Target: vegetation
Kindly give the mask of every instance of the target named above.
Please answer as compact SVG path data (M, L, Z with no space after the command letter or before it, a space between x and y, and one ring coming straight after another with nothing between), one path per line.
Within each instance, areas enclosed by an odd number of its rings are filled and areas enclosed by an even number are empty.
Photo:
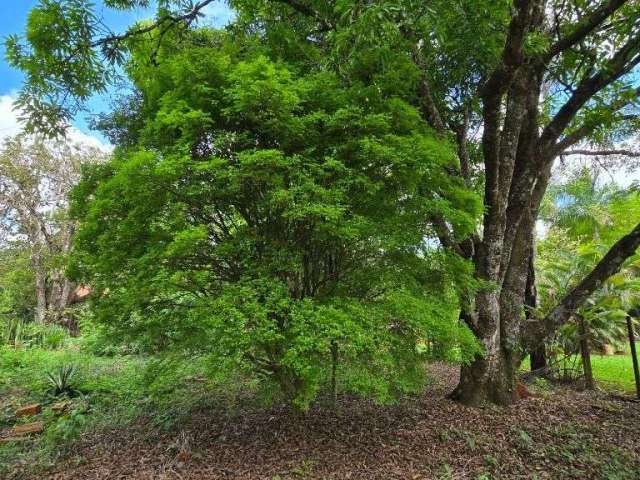
M611 183L603 184L586 169L571 173L567 182L556 185L550 190L543 214L549 229L545 237L538 245L538 284L540 296L539 314L544 314L593 267L602 253L617 238L615 229L624 229L629 222L628 212L637 210L639 198L637 192L624 190ZM572 320L557 331L554 338L547 346L547 351L553 356L561 355L566 356L580 352L588 386L593 387L593 377L590 358L591 350L603 352L607 349L624 350L624 345L628 343L626 319L633 313L638 293L638 256L631 256L623 269L603 283L584 305L577 309Z
M0 332L2 441L9 444L1 459L17 458L28 450L14 444L35 433L24 445L40 448L39 460L62 464L55 456L78 439L105 447L104 433L132 431L115 448L135 447L140 432L180 433L166 448L185 464L199 423L228 451L250 448L244 433L267 418L322 419L282 428L256 426L257 441L270 446L277 437L295 443L305 431L327 445L323 425L333 425L333 438L393 446L399 432L412 430L411 457L368 477L433 478L435 469L417 446L437 438L462 444L472 453L483 440L483 421L511 455L502 465L492 449L472 471L475 478L539 478L520 466L547 457L557 462L541 476L561 478L634 478L640 467L628 447L637 430L620 419L638 410L597 390L612 381L628 395L627 370L599 352L633 343L639 305L640 192L622 173L635 167L640 113L640 10L637 0L406 1L228 0L235 17L226 27L213 27L205 20L215 0L38 0L22 33L5 39L6 58L26 79L15 101L25 129L0 146ZM112 149L105 153L63 138L95 93L110 97L112 107L93 119L92 127L110 140ZM352 470L316 471L316 458L298 458L288 472L253 470L249 477L351 477ZM617 439L606 429L585 430L597 448L576 440L575 424L591 417L596 401L604 424L620 425ZM112 32L102 8L125 11L144 8L151 18ZM521 415L504 409L475 410L463 407L507 406L530 398ZM587 391L579 394L556 386L555 381L569 379ZM462 426L432 424L439 412L450 421L462 415ZM558 432L534 418L559 418ZM455 476L446 458L437 476ZM217 456L201 463L217 469L225 460ZM532 375L522 376L523 360L530 355ZM407 465L429 465L429 472L407 471ZM347 411L344 425L334 424Z

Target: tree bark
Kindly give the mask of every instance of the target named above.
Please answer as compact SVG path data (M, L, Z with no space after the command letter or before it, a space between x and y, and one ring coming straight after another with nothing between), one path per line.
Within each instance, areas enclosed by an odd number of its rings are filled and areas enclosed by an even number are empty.
M47 310L47 298L46 275L40 254L39 253L35 253L32 258L32 264L34 269L35 279L36 300L35 319L36 323L45 323Z
M595 385L591 362L589 338L589 328L587 323L582 315L575 315L578 322L579 332L579 343L585 381L585 388L591 390L595 389Z
M466 405L479 406L488 403L493 403L501 405L508 405L513 403L517 400L516 379L513 366L508 358L496 344L498 340L494 338L492 342L482 341L485 350L491 349L492 353L475 359L472 363L461 368L460 382L450 397Z

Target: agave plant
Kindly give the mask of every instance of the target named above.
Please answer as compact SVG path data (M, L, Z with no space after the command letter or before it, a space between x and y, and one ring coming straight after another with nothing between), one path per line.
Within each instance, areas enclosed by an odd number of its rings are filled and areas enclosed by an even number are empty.
M73 381L75 372L75 366L71 364L66 365L60 365L54 372L47 372L47 377L50 384L53 395L57 396L66 395L72 396L77 391L73 385Z

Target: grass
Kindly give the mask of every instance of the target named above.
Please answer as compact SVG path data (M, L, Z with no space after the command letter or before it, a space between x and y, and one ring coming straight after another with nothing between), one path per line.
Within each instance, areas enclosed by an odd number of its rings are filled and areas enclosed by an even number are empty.
M636 390L631 356L628 352L629 349L627 345L625 351L628 353L624 355L606 355L592 354L591 359L593 374L600 387L606 390L618 391L628 394L634 394ZM523 370L529 370L529 360L527 357L521 366ZM636 342L636 348L640 356L640 342ZM572 364L576 358L572 357L565 361ZM582 368L578 360L574 365L578 368Z
M595 379L604 387L631 393L635 392L635 384L632 361L630 355L615 355L611 356L595 355L592 358L592 367Z
M174 359L155 360L134 355L97 356L82 349L81 345L72 343L58 349L0 347L0 430L7 430L17 423L43 421L46 425L44 434L26 442L0 444L0 478L4 478L13 464L27 461L36 468L44 468L59 455L69 451L82 433L95 432L128 425L140 419L150 420L160 429L170 429L193 411L211 399L211 393L216 391L216 385L201 373L206 370L206 358ZM69 382L73 390L72 407L62 414L56 414L51 407L67 397L54 394L48 374L66 366L73 366L74 373ZM35 416L17 420L13 414L17 408L32 403L42 404L42 412Z

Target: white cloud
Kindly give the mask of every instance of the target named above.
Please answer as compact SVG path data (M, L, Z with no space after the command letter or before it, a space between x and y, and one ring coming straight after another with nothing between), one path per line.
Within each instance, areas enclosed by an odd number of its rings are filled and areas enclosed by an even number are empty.
M13 107L13 103L14 99L12 95L0 95L0 141L7 137L19 134L22 130L17 113ZM103 142L99 139L89 134L83 132L75 127L71 127L67 134L69 139L73 142L93 147L105 151L111 151L113 147Z
M13 98L9 95L2 95L0 98L0 139L18 134L21 129L15 112L13 109Z
M207 23L215 27L222 27L227 25L235 18L236 14L228 5L225 1L218 1L207 5L203 11Z

